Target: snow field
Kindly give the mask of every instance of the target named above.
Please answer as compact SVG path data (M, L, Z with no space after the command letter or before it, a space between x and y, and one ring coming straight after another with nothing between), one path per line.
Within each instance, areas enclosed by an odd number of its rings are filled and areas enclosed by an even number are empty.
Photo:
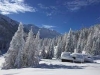
M61 60L56 60L42 59L40 62L40 66L39 66L36 68L28 68L14 69L5 70L1 70L2 64L4 61L4 57L2 57L4 56L0 57L0 75L99 75L100 73L100 60L98 60L96 61L95 59L96 63L76 63L64 62L59 61Z

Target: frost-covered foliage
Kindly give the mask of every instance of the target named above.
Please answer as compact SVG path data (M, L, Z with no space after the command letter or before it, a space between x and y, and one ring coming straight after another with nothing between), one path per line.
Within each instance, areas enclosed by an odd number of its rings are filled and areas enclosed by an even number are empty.
M70 28L69 33L65 33L64 35L59 36L52 39L48 38L42 39L40 39L40 43L38 43L38 49L40 53L40 55L43 59L44 58L50 59L54 57L55 58L60 58L62 52L67 51L65 52L69 52L82 53L82 51L85 51L86 54L97 55L99 55L100 53L100 25L97 25L89 28L85 28L78 31L72 31Z
M38 48L39 44L40 40L39 42L40 38L39 40L39 34L38 32L35 39L33 35L32 28L28 34L28 36L26 42L25 41L23 37L24 32L23 31L23 27L22 23L20 23L17 31L13 37L11 42L10 45L9 49L5 55L5 61L3 65L3 69L19 68L28 67L36 67L39 63L39 46Z
M33 47L34 57L34 62L33 67L35 67L39 65L39 58L40 60L39 56L40 46L40 31L38 31L38 32L35 39L33 41L33 45L34 49Z
M66 32L63 36L56 38L59 39L61 39L58 43L62 45L60 45L61 47L59 48L65 47L64 51L70 52L74 52L74 50L77 50L75 52L82 53L82 51L85 51L86 54L97 55L99 55L100 53L100 25L97 25L89 28L85 28L79 31L75 31L75 32L70 30L68 34ZM62 48L61 51L62 53ZM62 39L61 38L64 38ZM64 42L65 41L67 42Z
M23 38L23 27L22 23L20 23L17 31L13 37L11 43L10 41L10 46L8 51L5 56L5 63L3 65L4 70L5 69L16 68L20 68L22 65L23 60L22 62L23 56L23 51L25 42Z
M100 25L95 25L97 26L93 26L89 28L85 28L78 31L72 31L70 28L69 33L65 33L63 36L59 36L55 38L52 39L50 39L47 38L42 41L42 43L43 45L44 43L43 48L44 46L43 51L45 54L45 59L46 57L49 58L47 53L52 52L53 53L53 57L56 58L60 58L61 53L65 51L68 52L82 53L82 51L86 53L84 54L99 55L100 55ZM54 45L53 46L52 51L50 51L49 46L50 48L50 44ZM51 43L51 40L54 42Z
M32 28L28 34L28 36L26 40L24 42L23 35L23 28L22 24L20 24L18 30L15 34L11 41L9 49L5 57L5 61L6 61L4 64L3 68L5 69L14 68L31 67L37 67L35 66L39 65L39 57L47 59L58 58L60 58L62 52L69 52L74 53L72 52L76 53L80 53L94 55L100 55L100 25L98 25L91 27L87 29L87 28L82 29L79 31L72 31L70 28L69 33L65 33L64 35L59 36L52 39L48 38L40 39L40 29L36 35L34 34L33 35ZM35 37L33 36L35 35Z
M74 50L73 45L73 40L72 36L73 38L72 32L71 28L66 39L66 43L65 50L67 52L72 52L70 51Z
M28 36L25 44L24 51L23 61L24 59L23 63L23 67L33 67L35 63L35 56L34 58L35 54L34 45L34 40L35 38L33 36L32 28L28 34Z

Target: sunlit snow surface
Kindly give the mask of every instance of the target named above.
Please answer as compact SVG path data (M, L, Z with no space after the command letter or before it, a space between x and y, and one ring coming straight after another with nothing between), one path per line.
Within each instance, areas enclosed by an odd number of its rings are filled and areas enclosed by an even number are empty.
M2 70L1 71L2 64L4 61L4 57L2 57L4 56L0 57L0 75L100 75L100 60L95 60L96 63L76 63L62 62L59 60L51 60L43 59L40 61L40 65L36 68L28 68L16 69Z

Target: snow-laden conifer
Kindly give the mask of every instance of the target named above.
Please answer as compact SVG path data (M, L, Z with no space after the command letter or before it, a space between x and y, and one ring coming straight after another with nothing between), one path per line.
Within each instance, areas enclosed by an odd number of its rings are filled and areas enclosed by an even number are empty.
M33 40L34 42L32 27L28 34L28 37L27 37L24 49L23 53L24 51L23 60L23 67L28 67L33 66L34 62L34 56L35 52L34 51Z
M10 46L5 56L5 61L3 65L3 69L7 69L16 68L20 68L22 66L22 62L23 52L25 42L23 38L23 27L22 23L20 23L17 31L13 37L10 43Z
M34 58L34 63L33 67L35 67L39 65L39 61L40 57L39 59L40 46L40 29L37 34L35 39L33 40L33 44L34 48L33 46Z
M66 39L66 43L65 50L67 52L72 52L73 50L73 41L72 36L73 38L72 34L72 30L70 28L68 35Z

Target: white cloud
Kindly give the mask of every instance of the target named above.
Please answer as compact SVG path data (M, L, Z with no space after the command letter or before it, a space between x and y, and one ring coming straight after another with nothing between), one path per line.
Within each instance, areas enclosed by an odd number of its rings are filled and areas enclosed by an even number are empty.
M100 20L100 17L96 18Z
M55 6L47 6L41 3L38 4L38 5L41 10L42 8L43 12L41 13L44 13L48 16L52 16L54 13L55 15L57 11L57 7Z
M32 7L27 5L24 0L0 0L0 13L5 15L8 14L17 13L22 12L20 13L31 12L35 12L36 10L36 9Z
M39 3L38 5L41 9L45 9L46 10L50 8L43 5L44 4Z
M100 21L100 17L99 17L95 20Z
M77 10L82 8L80 7L86 7L86 6L95 4L100 3L100 0L74 0L72 1L64 2L64 4L68 9L72 11L76 11Z
M38 6L42 9L46 10L50 9L53 10L57 10L56 6L46 6L41 3L39 3Z
M47 28L50 29L55 27L56 26L48 25L42 25L43 28Z
M47 13L47 16L51 16L53 14L51 13Z

